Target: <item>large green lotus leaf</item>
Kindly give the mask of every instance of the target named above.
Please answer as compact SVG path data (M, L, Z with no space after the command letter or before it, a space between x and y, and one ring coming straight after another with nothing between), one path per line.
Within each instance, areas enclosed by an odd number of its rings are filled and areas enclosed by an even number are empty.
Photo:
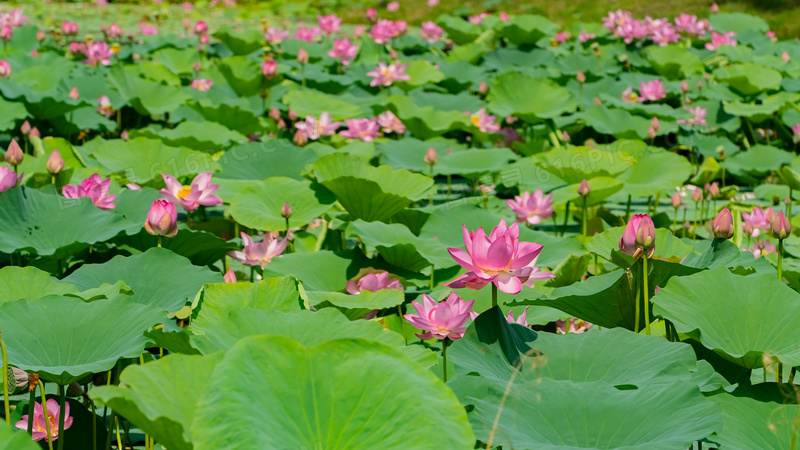
M229 251L238 249L237 244L225 240L212 233L199 230L193 230L182 224L178 226L179 232L175 237L162 240L162 247L190 260L193 265L200 266L212 265L224 257ZM115 239L114 242L134 248L142 252L157 246L158 240L156 236L151 235L143 230L138 233L130 236L121 236Z
M752 30L753 31L765 32L769 29L769 25L762 18L748 14L735 12L733 13L724 13L714 14L709 17L710 23L714 30L721 32L733 31L738 33Z
M190 429L194 419L196 406L210 380L209 376L222 358L222 353L209 356L187 355L173 354L144 365L129 365L120 376L120 386L102 386L91 389L90 394L91 398L109 407L126 418L142 430L170 449L193 450L192 437Z
M436 68L430 62L423 60L415 60L407 63L409 65L404 72L411 77L409 80L397 83L398 85L405 90L410 90L423 85L434 84L442 80L444 76L441 71Z
M718 81L727 83L733 88L745 95L750 95L757 94L766 90L779 90L781 82L781 74L777 71L773 69L752 63L746 63L742 64L736 64L718 68L714 71L714 75Z
M8 353L9 364L24 370L39 373L43 379L66 386L88 374L107 371L115 365L118 359L138 357L143 351L148 339L142 333L167 318L162 311L155 307L122 300L99 300L88 303L78 298L52 295L32 302L22 300L3 304L0 308L0 323Z
M436 19L436 23L446 31L447 37L460 46L472 42L479 37L482 31L480 26L467 21L460 17L456 17L451 15L441 15Z
M112 88L118 92L123 102L131 104L141 115L159 115L173 111L190 99L190 96L180 89L154 81L141 78L137 66L114 65L108 72L107 78Z
M349 309L348 313L348 317L355 318L363 317L368 311L390 308L397 306L403 303L405 299L403 292L395 289L383 289L375 292L363 291L356 295L352 295L348 293L336 292L312 291L307 291L306 294L309 304L319 306L328 303L338 307Z
M113 284L120 280L124 281L134 292L132 301L138 303L152 304L170 312L177 311L186 304L187 299L192 301L204 284L222 282L222 275L205 267L193 266L189 260L165 248L151 248L142 254L128 257L120 255L103 264L89 264L82 266L63 280L75 285L84 290L106 283Z
M577 109L577 104L574 98L566 89L549 79L536 78L520 73L512 72L498 77L493 81L487 98L489 102L489 109L494 113L500 116L515 115L525 120L532 121L543 118L553 118ZM524 91L525 95L519 95Z
M166 145L178 147L186 147L212 154L229 147L233 144L242 144L248 142L247 137L218 123L210 121L195 121L191 120L182 122L174 128L161 129L154 127L143 128L129 132L132 138L141 136L152 139L159 139Z
M24 431L11 426L3 421L0 425L0 449L5 450L39 450L41 447L34 442L31 438L31 436Z
M471 123L468 116L461 111L445 111L431 105L417 105L412 98L402 95L391 95L389 99L393 111L406 127L411 134L420 139L427 139L445 134L450 131L471 129Z
M494 28L499 34L515 45L534 44L544 37L553 35L558 31L559 27L544 17L537 15L515 15L510 17L508 21L499 21L495 23Z
M192 331L196 333L202 333L205 327L211 326L225 321L228 315L234 311L243 308L265 309L292 312L300 311L300 297L297 287L297 280L289 275L281 278L266 278L257 283L221 283L209 284L204 287L199 309L190 326Z
M181 49L170 47L166 47L158 50L150 54L152 61L164 67L176 75L188 75L194 73L194 65L197 60L197 51L192 47Z
M633 160L636 149L634 145L626 146L621 144L612 148L606 149L577 146L555 149L548 152L534 155L533 159L539 162L541 166L569 184L579 183L584 179L599 177L617 176L633 165ZM617 141L621 143L637 141Z
M790 164L795 157L795 153L782 150L774 146L762 145L754 145L749 150L740 152L728 159L726 163L726 169L734 173L747 174L757 176L761 176L772 171L778 170L781 166Z
M348 339L330 341L310 348L290 339L274 336L255 336L242 340L229 350L211 375L211 382L199 402L192 428L193 439L198 448L234 447L244 449L283 447L297 448L318 446L333 449L416 448L471 448L475 441L464 410L455 397L431 372L416 364L396 350L376 342ZM374 395L374 380L382 380L382 394ZM237 373L237 383L231 384L225 374Z
M304 167L317 159L317 155L311 151L295 146L290 141L267 138L262 140L234 147L224 153L218 161L222 168L221 172L217 174L214 178L237 180L248 180L261 181L271 177L287 177L299 180L303 179L301 173Z
M655 71L660 75L666 77L669 81L682 80L690 76L703 73L705 69L703 62L696 54L678 46L670 45L668 46L648 46L645 52L648 60Z
M281 207L287 202L292 206L292 213L288 223L293 228L304 226L330 209L336 198L328 189L317 183L312 183L307 180L299 181L284 177L271 177L262 182L251 185L243 189L231 202L230 215L239 223L253 229L269 231L286 230L286 219L281 216Z
M28 115L27 111L22 103L9 101L2 98L0 98L0 108L3 112L2 118L0 118L0 130L5 131L15 129L17 121L24 120Z
M619 191L623 188L623 184L615 179L608 177L594 177L587 180L590 188L590 192L586 199L587 205L591 206L603 203L605 200ZM554 203L559 204L570 201L578 205L582 205L583 198L578 192L580 184L578 183L555 189L552 193L553 195L551 199Z
M424 238L417 237L405 226L401 224L388 224L380 222L366 222L362 220L355 220L348 225L347 234L352 237L358 237L369 249L376 249L383 259L394 266L413 271L419 271L424 268L432 265L438 268L450 267L456 265L455 261L450 257L444 245L436 239Z
M747 397L738 397L726 394L710 396L711 401L720 405L722 409L723 425L709 439L724 448L739 450L764 449L790 449L798 411L797 404L781 404L773 402L763 402Z
M317 291L334 292L344 290L348 279L357 275L359 268L354 263L352 252L318 251L320 252L297 252L284 255L279 258L274 258L264 269L264 277L275 277L287 275L292 275L303 283L305 290L310 291Z
M195 335L191 337L191 343L205 355L231 348L238 341L249 336L265 334L283 336L290 338L304 345L313 346L332 340L346 338L370 340L382 343L397 350L426 367L435 364L435 354L419 345L406 345L400 334L384 329L380 322L363 320L351 321L335 308L324 308L314 312L307 310L291 313L274 310L264 310L245 308L232 311L226 319L206 328L203 335Z
M509 186L518 185L520 192L528 191L533 192L538 189L542 189L546 193L551 191L556 188L565 186L570 184L552 172L558 172L557 170L551 171L544 168L539 164L539 160L534 157L525 157L507 166L501 173L502 180L504 185Z
M235 30L230 27L225 27L214 32L213 37L217 39L221 42L235 55L247 55L252 53L257 50L261 49L263 45L263 35L254 29L249 29L245 31L239 30Z
M0 194L0 210L5 211L0 216L0 252L9 253L19 250L26 250L43 256L52 255L56 258L63 259L74 252L93 244L107 240L126 230L130 230L134 223L118 211L105 211L98 208L85 198L79 199L67 199L59 195L49 194L39 190L20 188L14 188ZM136 222L144 220L137 217Z
M635 390L619 390L604 382L575 382L545 378L516 385L512 395L504 395L505 384L491 384L482 399L474 399L475 409L469 416L477 438L486 443L492 435L491 444L519 448L551 449L568 448L627 449L664 449L687 448L696 440L702 439L720 427L722 422L718 406L703 397L697 387L680 382L671 385L639 388Z
M214 172L219 170L219 164L212 160L207 154L183 147L172 147L159 140L139 137L127 141L119 139L107 140L96 139L83 147L101 166L105 175L118 174L130 182L139 183L147 183L153 181L155 185L162 185L161 174L166 173L179 177L196 174L202 172Z
M682 156L675 153L648 148L641 156L637 156L635 165L618 177L625 185L623 190L634 197L648 197L660 192L665 194L684 184L692 174L692 164Z
M412 202L426 197L433 183L430 178L401 169L395 170L387 166L372 167L366 164L361 158L341 153L334 153L320 158L312 164L311 169L316 180L332 191L351 216L369 221L383 220L403 210Z
M78 288L71 284L59 282L48 273L33 267L26 267L8 266L0 269L0 290L3 294L0 298L0 303L5 303L22 299L35 300L50 295L55 295L74 294L78 292Z
M485 106L479 97L472 95L466 91L455 94L447 94L435 92L429 92L422 89L417 89L409 92L408 96L413 100L415 104L421 107L428 106L432 106L443 111L456 111L462 113L465 111L471 111L475 112Z
M651 120L641 116L631 114L626 111L618 109L609 109L602 105L595 105L585 111L582 116L586 122L586 124L599 133L611 135L620 139L643 139L647 137L647 133L650 127Z
M457 46L447 54L447 60L453 62L461 60L466 61L472 64L476 64L480 63L482 57L488 52L496 48L499 40L496 32L490 29L484 32L474 41L465 45L461 45Z
M723 101L723 107L725 112L730 115L746 117L757 123L761 123L768 119L774 114L788 105L789 106L800 98L800 94L792 94L784 92L765 98L759 103L744 103L740 101Z
M336 96L309 89L296 89L289 92L281 99L282 103L286 104L298 117L303 118L310 115L319 118L322 112L327 112L331 115L332 119L340 121L346 119L356 118L362 116L366 113L362 108L340 99Z
M188 105L203 118L212 122L218 123L230 130L234 130L244 135L249 135L261 131L262 129L259 119L252 111L243 108L237 105L215 104L209 101L199 101Z
M261 71L261 67L258 60L249 58L244 56L234 56L220 59L219 71L236 94L241 97L248 97L260 94L274 84L280 81L281 77L276 77L270 80L264 77Z
M748 369L762 367L762 355L767 354L790 366L800 364L800 295L770 274L746 276L733 275L726 267L719 268L672 280L653 297L654 313L672 321L678 331L696 338L705 346L727 359ZM731 295L720 296L721 291Z

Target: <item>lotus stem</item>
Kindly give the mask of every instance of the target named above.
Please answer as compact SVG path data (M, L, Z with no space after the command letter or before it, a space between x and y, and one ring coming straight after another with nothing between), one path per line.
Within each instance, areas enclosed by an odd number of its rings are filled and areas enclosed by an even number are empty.
M10 413L9 394L8 371L8 360L7 356L6 347L3 339L0 336L0 350L2 353L3 379L4 410L5 414L5 420L7 424L10 424ZM28 417L32 420L32 416Z
M792 197L793 191L791 187L789 189L789 194L788 199L789 197L789 201L787 204L787 218L791 224L792 212L792 207L793 199Z
M447 360L446 353L448 338L446 338L441 342L443 343L442 352L442 356L443 376L443 380L446 384L447 380Z
M783 364L779 361L776 368L776 383L781 384L782 384Z
M678 220L678 208L674 208L674 219L673 223L674 231L674 235L677 236L678 232L678 224L677 226Z
M782 282L782 270L783 248L783 239L779 239L778 250L777 272L777 276L780 282L781 280Z
M630 219L632 202L632 196L628 195L626 210L625 220L626 224Z
M36 400L35 391L35 384L33 387L29 386L29 398L28 413L28 417L27 430L28 434L32 434L33 419L34 415L35 407L35 398Z
M40 379L39 384L41 392L41 402L43 409L43 413L45 418L46 430L46 442L47 440L49 450L53 450L51 429L49 417L47 411L47 401L45 391L45 386L44 382ZM33 420L33 416L29 416L29 421Z
M58 444L57 446L58 450L63 450L65 437L64 435L65 415L65 408L66 398L64 386L58 383L59 407L59 419L58 428L59 432L58 437Z
M561 236L563 237L566 231L569 215L570 203L571 202L567 201L566 206L566 208L564 220L561 232Z
M634 332L638 334L639 332L639 326L641 314L640 307L640 300L641 292L638 288L636 291L635 304L635 319Z
M587 220L588 222L587 202L587 198L585 195L582 200L583 200L582 211L582 234L585 238L588 234L588 227Z
M497 302L498 294L497 286L493 283L491 284L492 288L492 307L493 307L497 306Z
M695 225L692 231L692 240L696 240L696 231L698 223L698 202L695 202L694 221L694 225Z
M123 444L122 441L120 432L119 421L119 415L115 415L114 417L115 421L116 434L117 444L118 449L122 449Z
M162 236L157 236L157 247L160 248L162 247Z
M434 275L435 277L434 269L434 265L431 265L430 286L431 292L434 288Z
M446 198L448 202L451 200L451 174L447 174L447 187Z
M644 301L644 310L646 333L647 335L651 335L649 316L650 311L649 302L648 277L648 272L647 257L646 253L643 257L643 285L644 293L643 297Z

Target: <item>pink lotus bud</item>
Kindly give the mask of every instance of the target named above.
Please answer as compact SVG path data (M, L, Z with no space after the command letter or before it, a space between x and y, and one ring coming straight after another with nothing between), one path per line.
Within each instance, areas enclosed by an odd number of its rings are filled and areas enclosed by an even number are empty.
M582 84L586 82L586 77L583 71L579 71L576 76L577 83L578 82Z
M39 30L37 33L36 37L39 42L43 42L45 40L46 36L46 34L44 30Z
M587 180L583 179L578 188L578 193L581 197L585 197L588 196L591 190Z
M127 189L137 191L141 191L142 189L142 187L135 183L129 183L125 185Z
M687 219L682 226L686 229L690 229L692 225L691 224Z
M365 26L361 25L359 25L354 28L353 35L354 39L357 40L361 38L364 34L366 30Z
M296 121L298 117L295 112L290 109L289 109L287 114L289 119L294 122L295 121Z
M144 223L145 230L151 235L160 236L173 237L178 233L177 222L177 212L175 204L167 200L160 199L154 201Z
M29 137L34 137L38 138L40 137L40 133L37 127L32 127L29 134Z
M292 214L292 210L291 205L287 202L282 206L280 214L283 218L288 219L290 218Z
M702 80L698 80L697 85L697 86L700 90L701 88L702 90L703 84Z
M293 143L298 146L304 146L308 143L308 139L306 134L302 131L298 129L294 135L293 139Z
M682 203L682 199L681 198L680 193L677 192L672 196L671 201L672 206L676 209L680 207Z
M694 202L698 202L702 201L702 191L700 188L696 187L695 188L692 193L692 199Z
M647 215L645 220L641 220L637 228L635 242L637 247L644 250L648 250L654 247L655 239L655 229L652 221Z
M2 40L7 43L11 40L13 33L13 28L9 25L5 25L1 27L0 28L0 40Z
M206 22L201 20L195 23L194 28L193 30L195 34L200 35L204 35L208 30L208 26Z
M479 84L479 86L478 90L479 94L484 95L488 92L488 88L487 84L483 81L482 80Z
M711 13L718 13L719 11L719 7L717 3L716 2L711 5L710 10Z
M366 12L366 19L369 21L373 22L377 20L377 11L373 8L369 8Z
M48 159L46 166L47 171L52 174L58 174L64 168L65 164L63 159L61 156L59 151L55 148Z
M223 278L226 284L227 283L236 283L237 279L235 273L232 268L229 271L224 274Z
M436 164L438 159L438 155L436 151L431 147L427 150L427 151L424 157L424 159L425 163L432 166Z
M20 129L20 131L23 135L27 135L29 134L31 130L31 126L29 122L26 120L22 125Z
M127 141L129 137L128 131L127 130L123 130L120 135L120 138L123 140Z
M79 92L77 88L78 87L73 87L70 91L68 95L71 98L75 100L77 100L79 97Z
M397 60L398 56L396 50L392 49L391 49L389 53L389 56L390 60L395 61Z
M790 55L785 51L784 50L781 57L782 61L787 62L789 62L791 59Z
M309 56L306 50L301 48L298 52L297 57L297 61L302 65L308 64L309 60Z
M788 205L789 205L791 202L792 204L791 199L788 195L784 198L784 203Z
M680 88L683 93L685 93L689 91L688 81L684 80L681 83Z
M705 190L710 196L715 197L719 196L720 192L719 187L717 182L713 182L713 183L705 185Z
M196 72L200 72L202 69L201 63L198 61L196 61L193 66L193 71Z
M717 214L712 223L712 229L715 236L721 239L728 239L733 236L734 232L733 225L733 219L731 211L726 207Z
M562 141L565 142L569 142L571 138L566 130L563 130L562 133Z
M594 100L594 104L596 105L600 105L602 104L601 100L597 97L595 97Z
M792 227L789 221L782 210L775 218L772 223L772 235L776 238L782 240L787 238L791 232Z
M660 123L657 117L654 116L651 121L651 128L654 132L658 132L658 131L660 128Z
M262 75L267 78L271 78L277 75L277 62L272 60L265 60L262 65Z
M268 116L271 120L277 121L281 119L281 111L274 107L270 109Z
M15 139L12 140L5 154L5 158L6 162L13 166L17 166L21 164L24 158L24 155L19 145Z

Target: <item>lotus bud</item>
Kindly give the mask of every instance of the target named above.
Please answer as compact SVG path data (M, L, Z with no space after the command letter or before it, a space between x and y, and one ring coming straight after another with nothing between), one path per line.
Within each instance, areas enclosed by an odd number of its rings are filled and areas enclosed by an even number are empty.
M127 130L123 130L120 135L120 138L123 140L127 141L129 137L128 131Z
M784 199L784 203L787 205L791 204L792 202L791 203L791 198L787 195Z
M293 122L297 120L298 117L295 112L290 109L289 108L287 115L288 113L288 118Z
M478 91L480 95L485 95L488 91L488 87L484 80L479 83Z
M789 221L782 210L775 218L772 223L772 236L778 239L782 240L787 238L791 232L792 227Z
M561 137L563 142L570 142L570 136L566 130L564 130L562 131L562 135Z
M698 80L697 85L697 86L700 90L701 88L702 90L703 84L702 80Z
M582 84L586 82L586 77L583 71L579 71L576 76L576 80L577 82Z
M54 149L47 161L46 168L48 172L54 175L59 173L64 169L65 163L58 150Z
M201 20L195 23L194 28L193 30L195 34L200 35L204 35L208 30L208 26L206 22Z
M71 397L80 397L86 394L78 382L73 382L67 386L66 392L66 396Z
M702 199L702 191L699 187L695 187L695 188L692 193L692 200L697 203L701 201Z
M0 39L7 43L11 40L13 33L13 28L9 25L5 25L1 27L0 28Z
M29 122L26 120L22 125L20 129L20 130L23 135L27 135L29 134L31 130L31 126Z
M45 40L46 36L46 34L44 30L39 30L36 35L37 41L42 42Z
M292 216L292 210L291 205L287 202L285 202L281 209L280 213L283 218L288 219Z
M177 211L174 203L162 199L154 200L144 224L145 229L150 235L160 236L173 237L178 233L177 222Z
M24 158L24 155L19 145L15 139L12 140L5 154L5 158L6 162L15 167L21 164Z
M435 165L437 163L438 159L438 155L436 151L431 147L427 150L427 151L424 157L424 159L425 163L431 166Z
M789 62L791 59L790 55L785 51L784 50L781 57L782 61L787 62Z
M595 97L594 100L594 104L599 106L599 105L603 104L602 103L599 97Z
M685 93L689 91L688 81L684 80L681 83L680 88L683 93Z
M293 143L298 146L304 146L308 143L308 139L306 135L303 131L299 130L297 130L294 135L293 139Z
M235 273L232 268L229 271L224 274L223 278L226 284L227 283L236 283L237 279Z
M734 232L733 225L733 219L731 211L726 207L717 214L712 223L712 231L717 238L724 239L728 239L733 236Z
M646 250L653 248L655 241L655 229L652 220L641 220L637 229L635 242L637 247Z
M651 121L651 125L650 127L653 131L657 133L659 131L660 127L660 123L657 117L653 117Z
M267 78L272 78L277 75L277 62L272 60L265 60L262 64L262 74Z
M710 10L711 13L718 13L719 11L719 7L717 3L716 2L711 5Z
M353 32L353 36L355 40L359 40L364 34L366 31L366 27L362 25L359 25L355 27Z
M588 196L591 190L587 180L583 179L578 188L578 193L581 197L585 197Z
M389 53L389 57L391 61L396 61L398 56L396 51L397 50L391 49Z
M682 200L680 194L681 193L675 192L671 199L671 203L673 207L673 208L677 209L681 206L682 202Z
M306 50L301 48L298 52L297 56L297 60L299 64L303 65L308 64L309 60L309 56Z
M32 137L40 138L40 133L37 127L32 127L29 134L29 137L34 138Z
M73 87L68 94L71 99L77 100L79 97L79 92L77 88L78 87Z

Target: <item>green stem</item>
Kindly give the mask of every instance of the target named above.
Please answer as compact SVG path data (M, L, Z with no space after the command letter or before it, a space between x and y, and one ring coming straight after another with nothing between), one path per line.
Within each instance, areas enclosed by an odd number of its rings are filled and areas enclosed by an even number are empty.
M93 445L93 450L97 450L97 422L96 407L94 401L90 400L92 415L92 425L93 437L92 441Z
M157 247L161 248L162 246L162 236L158 235L160 236L157 236Z
M779 239L778 250L777 275L778 279L782 282L782 269L783 239Z
M793 192L792 188L790 186L789 193L789 202L787 205L787 218L791 224L792 214L792 206L793 200L792 196Z
M446 198L448 202L451 200L451 174L447 174L447 194L446 192L447 197Z
M434 182L434 184L430 192L429 201L429 205L433 205L434 198L435 184L434 171L432 163L430 166L429 164L429 173L430 177Z
M640 304L641 290L637 289L636 291L635 304L635 317L634 332L638 334L639 332L639 326L641 314L640 308Z
M570 204L569 200L566 204L566 208L564 220L561 232L561 236L563 237L566 231L569 215Z
M117 445L118 449L122 449L124 444L123 443L121 437L119 425L119 415L115 415L115 421L116 433Z
M63 450L65 437L64 438L65 408L66 398L64 386L58 384L59 405L60 409L59 410L58 437L58 444L57 446L58 450Z
M648 278L648 274L647 255L645 254L642 259L643 261L643 286L644 292L643 296L644 304L644 310L646 333L647 335L651 335L649 317L650 312L649 301Z
M553 232L555 237L558 237L558 227L557 220L555 215L554 213L552 217L554 225Z
M587 222L588 218L587 207L587 197L585 196L583 197L582 214L582 234L585 238L588 234L588 226Z
M446 338L442 341L443 345L442 350L443 380L445 382L447 382L447 359L446 355L447 343L448 339Z
M695 202L694 219L694 225L692 235L692 240L696 240L696 233L698 221L698 202Z
M493 307L497 306L498 300L497 301L498 295L498 291L497 286L493 283L491 284L492 288L492 307Z
M626 223L630 220L632 201L632 196L628 194L628 197L626 209L625 221Z
M32 434L32 430L35 404L36 395L35 397L35 386L29 388L29 398L28 413L28 417L27 430L28 434Z
M47 411L47 401L45 391L45 387L44 383L40 378L39 383L41 394L42 402L41 400L46 427L46 436L45 438L48 444L49 450L53 450L52 439L52 435L50 425L50 420ZM29 416L29 421L33 418Z
M434 288L434 278L435 274L434 271L434 267L435 266L431 265L430 286L430 288L431 292Z
M403 316L402 309L402 303L401 305L397 305L397 309L398 315L400 319L402 327L403 335L404 341L405 339L405 344L408 345L408 341L406 329L406 322Z
M673 208L675 209L673 225L674 227L674 235L677 236L678 232L678 208Z
M0 336L0 350L2 353L2 361L4 381L3 382L4 407L5 417L6 424L10 424L10 410L9 397L8 368L8 360L7 356L6 347L3 339Z

